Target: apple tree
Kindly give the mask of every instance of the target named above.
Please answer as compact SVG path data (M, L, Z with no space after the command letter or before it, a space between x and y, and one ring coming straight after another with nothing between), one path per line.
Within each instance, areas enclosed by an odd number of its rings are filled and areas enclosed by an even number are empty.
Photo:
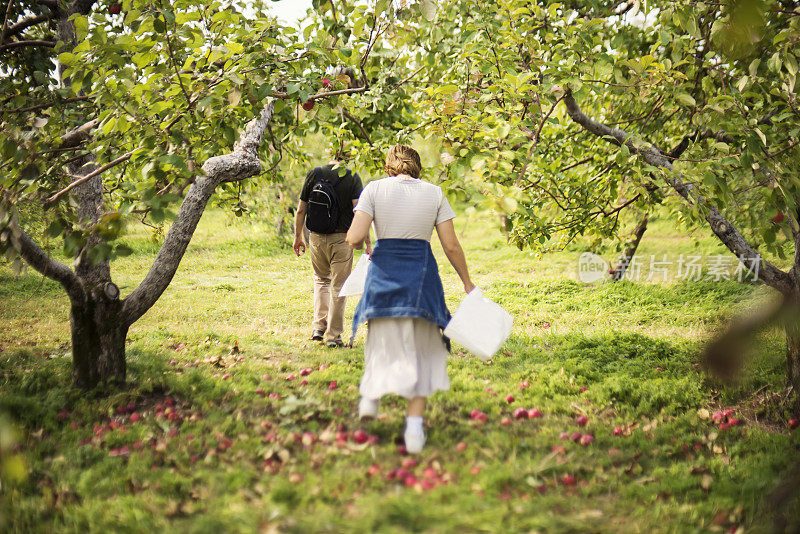
M382 42L397 21L389 1L353 6L344 2L314 1L313 21L301 31L280 25L270 14L269 2L126 0L108 3L91 0L31 0L7 3L0 45L2 139L0 143L0 247L18 269L26 264L62 285L69 298L74 384L83 387L126 378L125 341L129 328L157 302L176 272L199 221L213 195L237 195L244 180L281 179L279 163L300 158L304 150L297 139L316 127L371 134L359 117L374 107L382 107L404 88L383 75L391 58ZM139 285L124 296L112 280L112 260L132 252L119 241L128 224L169 225L153 263ZM69 266L41 246L50 238L63 245L63 256L73 261ZM392 136L378 124L368 142Z
M517 246L548 250L560 248L577 236L592 236L597 240L621 238L621 223L664 203L676 220L690 228L709 229L749 272L797 307L800 303L800 106L796 94L800 32L800 5L794 1L756 0L652 2L624 1L536 2L501 0L476 10L465 2L442 1L430 26L428 77L444 82L430 85L420 105L428 117L426 132L438 135L455 159L448 167L449 181L481 187L507 215L508 236ZM800 393L800 331L796 320L786 321L788 382Z

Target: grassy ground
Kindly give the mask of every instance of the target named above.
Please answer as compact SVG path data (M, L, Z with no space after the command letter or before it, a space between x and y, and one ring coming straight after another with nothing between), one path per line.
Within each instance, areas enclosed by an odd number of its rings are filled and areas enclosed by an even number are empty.
M0 506L0 528L8 531L353 532L513 532L532 531L619 532L770 531L772 511L764 500L799 446L798 435L790 435L769 393L781 390L783 357L780 333L770 331L755 342L756 358L739 385L725 388L708 380L697 367L697 349L728 316L768 294L758 287L734 282L632 282L586 285L575 279L579 248L542 258L507 247L490 223L460 218L457 224L476 283L515 316L515 329L503 352L487 365L455 348L449 363L451 391L433 396L427 416L428 446L418 458L401 454L404 400L385 398L379 421L361 425L354 416L363 352L363 330L353 350L329 350L309 342L312 286L309 259L299 259L261 223L207 213L169 290L128 333L129 384L126 388L85 393L71 389L67 301L57 286L32 274L17 277L0 267L0 412L8 413L18 429L16 447L0 438L0 455L5 459ZM644 239L640 254L723 254L707 237L687 238L667 222L655 222ZM144 233L128 238L136 253L115 263L115 279L126 295L143 276L156 249ZM461 296L458 280L435 243L449 304L454 310ZM729 406L742 424L721 429L709 416ZM540 410L542 417L514 420L512 413L519 407ZM593 437L585 446L571 440L574 433ZM487 414L486 422L469 418L473 409ZM796 500L785 513L799 517ZM369 440L358 444L361 429Z

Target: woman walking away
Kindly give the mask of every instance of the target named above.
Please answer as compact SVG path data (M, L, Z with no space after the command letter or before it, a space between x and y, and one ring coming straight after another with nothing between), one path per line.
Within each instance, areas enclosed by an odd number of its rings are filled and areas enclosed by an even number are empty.
M380 398L385 394L394 393L409 399L405 441L409 453L420 453L424 445L423 417L427 397L436 391L450 389L446 368L447 349L441 333L450 319L436 262L429 244L434 227L446 255L460 277L468 294L473 288L464 254L455 232L453 222L455 215L440 187L420 179L421 165L419 154L408 145L396 145L388 151L385 169L388 177L371 182L365 187L355 208L355 216L346 238L351 247L360 249L369 232L370 224L374 223L377 241L373 251L362 297L357 307L353 321L353 335L361 322L368 321L364 371L360 387L359 415L362 419L377 417Z

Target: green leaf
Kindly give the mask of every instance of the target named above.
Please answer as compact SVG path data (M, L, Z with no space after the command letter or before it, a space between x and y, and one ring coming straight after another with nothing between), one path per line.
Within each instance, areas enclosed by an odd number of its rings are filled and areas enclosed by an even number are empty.
M679 93L675 95L675 96L678 101L688 107L695 107L696 103L695 99L690 95L686 93Z

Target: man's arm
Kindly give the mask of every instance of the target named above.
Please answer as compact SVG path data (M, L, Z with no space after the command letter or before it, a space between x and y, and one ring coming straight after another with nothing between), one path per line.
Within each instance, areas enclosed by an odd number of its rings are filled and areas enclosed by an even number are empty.
M367 228L367 232L366 236L364 240L365 251L368 255L372 255L373 248L371 244L370 238L369 225ZM354 210L358 202L358 198L356 198L352 200ZM370 222L371 224L371 217Z
M307 202L300 200L295 214L294 235L294 243L293 247L296 254L298 256L302 255L306 250L306 246L303 240L303 228L305 223L305 219L307 211Z

